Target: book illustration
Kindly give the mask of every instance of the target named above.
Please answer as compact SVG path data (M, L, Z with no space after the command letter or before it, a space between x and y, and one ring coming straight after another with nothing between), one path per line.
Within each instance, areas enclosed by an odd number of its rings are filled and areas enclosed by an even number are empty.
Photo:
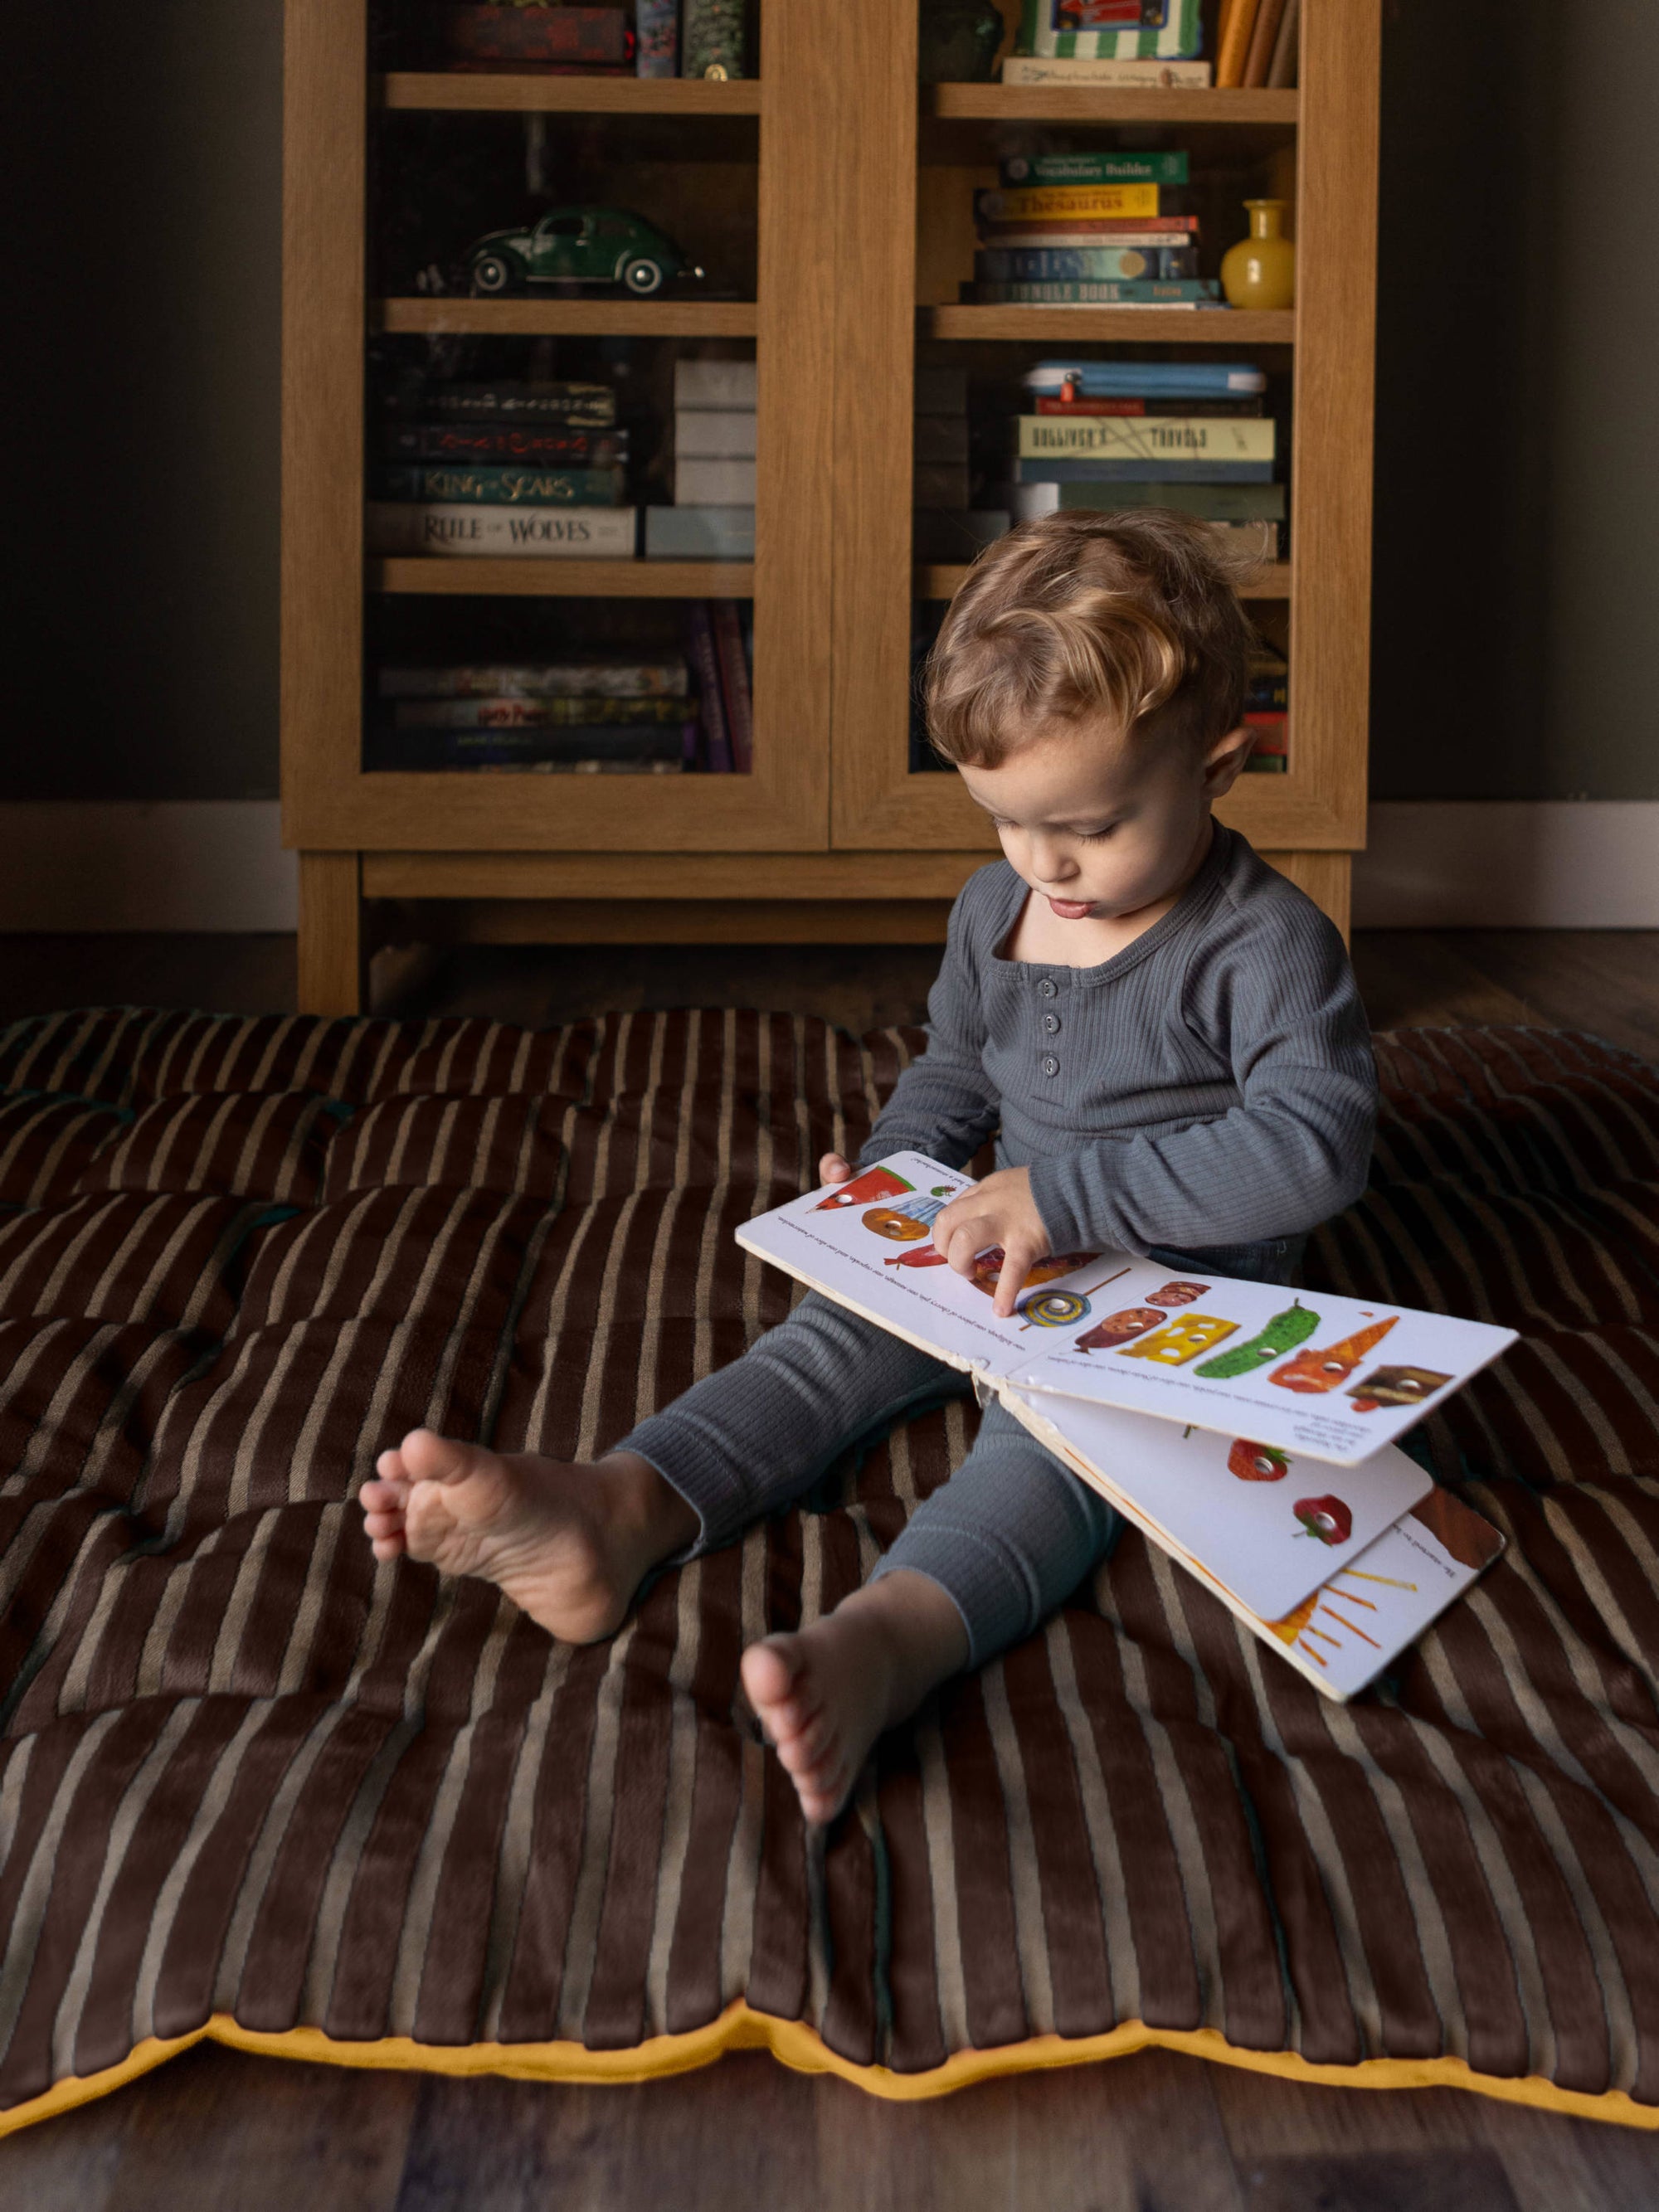
M1310 1528L1284 1488L1271 1481L1241 1482L1231 1465L1233 1439L1145 1415L1017 1391L1001 1393L1004 1405L1082 1478L1188 1566L1194 1566L1226 1595L1264 1619L1278 1620L1328 1579L1338 1559L1359 1564L1359 1553L1433 1486L1421 1467L1391 1446L1342 1480L1340 1498L1322 1495L1329 1472L1294 1455L1294 1470L1305 1478L1295 1486L1304 1515L1328 1514L1328 1523Z
M1352 1386L1347 1393L1356 1412L1370 1413L1381 1406L1417 1406L1451 1379L1444 1371L1404 1366L1383 1366L1376 1369L1361 1382Z
M1288 1308L1275 1315L1257 1335L1210 1360L1194 1372L1206 1379L1231 1379L1250 1373L1285 1352L1291 1351L1314 1332L1319 1322L1319 1314L1305 1308L1297 1300Z
M1328 1495L1297 1500L1292 1509L1295 1518L1302 1524L1303 1533L1332 1547L1346 1542L1352 1534L1353 1519L1351 1509L1340 1497Z
M848 1182L834 1186L813 1210L823 1212L869 1204L873 1200L902 1195L910 1191L913 1187L884 1166L878 1165L865 1170Z
M1217 1316L1192 1313L1170 1322L1157 1334L1121 1349L1118 1357L1146 1359L1170 1366L1182 1365L1236 1331L1238 1323Z
M1107 1317L1075 1341L1078 1351L1113 1350L1151 1328L1158 1328L1168 1319L1166 1312L1158 1306L1150 1305L1123 1310Z
M1188 1425L1214 1439L1218 1483L1234 1498L1274 1496L1273 1484L1249 1485L1226 1470L1226 1452L1238 1437L1294 1457L1347 1468L1370 1458L1505 1348L1510 1332L1440 1314L1376 1308L1325 1290L1314 1296L1269 1283L1172 1276L1168 1265L1127 1252L1054 1255L1012 1316L998 1316L984 1291L1001 1258L982 1255L978 1282L936 1261L932 1232L941 1208L971 1184L969 1176L917 1153L900 1152L881 1163L876 1187L862 1182L810 1192L738 1230L743 1244L931 1353L1008 1389L1065 1403L1066 1425L1087 1406L1104 1406ZM1370 1383L1385 1335L1391 1364L1449 1379L1413 1402L1393 1403L1387 1389L1360 1413L1346 1386ZM1230 1376L1198 1373L1218 1356L1264 1338L1282 1347L1305 1313L1317 1316L1305 1340ZM1048 1300L1088 1298L1091 1310L1071 1323ZM1326 1486L1304 1480L1297 1495Z
M1026 1274L1021 1285L1022 1291L1036 1288L1073 1273L1093 1261L1098 1256L1092 1253L1074 1253L1048 1256L1036 1263ZM999 1287L1006 1254L1000 1246L992 1247L977 1255L968 1278L974 1287L992 1297ZM1016 1310L1023 1317L1030 1310L1024 1306ZM1086 1297L1081 1300L1081 1311L1087 1312ZM1064 1325L1060 1322L1038 1325Z
M1395 1326L1395 1316L1378 1321L1326 1347L1309 1347L1274 1372L1268 1379L1278 1387L1306 1395L1318 1395L1330 1392L1346 1381L1370 1350Z
M1285 1479L1289 1471L1290 1459L1285 1452L1244 1439L1236 1439L1230 1449L1227 1462L1229 1471L1238 1480L1249 1482L1276 1482Z
M1412 1507L1412 1517L1443 1547L1458 1564L1479 1572L1492 1561L1504 1549L1504 1540L1494 1528L1450 1492L1436 1486Z
M878 1206L860 1215L861 1226L872 1233L893 1241L912 1243L929 1236L932 1224L953 1193L910 1193L907 1202L892 1206Z
M1046 1291L1024 1302L1017 1309L1024 1327L1058 1328L1073 1326L1090 1316L1092 1296L1129 1271L1124 1267L1083 1290L1066 1291ZM1068 1261L1093 1260L1096 1255L1065 1255ZM1034 1274L1027 1278L1028 1285L1036 1279Z

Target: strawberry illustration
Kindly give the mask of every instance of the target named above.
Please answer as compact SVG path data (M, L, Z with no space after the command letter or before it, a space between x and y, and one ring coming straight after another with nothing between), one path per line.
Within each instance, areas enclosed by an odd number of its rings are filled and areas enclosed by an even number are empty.
M1241 1480L1253 1482L1272 1482L1285 1479L1289 1468L1289 1456L1277 1449L1239 1438L1231 1444L1227 1462L1230 1472Z
M1297 1500L1293 1510L1296 1518L1302 1522L1304 1534L1332 1547L1346 1542L1352 1534L1352 1514L1344 1501L1333 1495Z

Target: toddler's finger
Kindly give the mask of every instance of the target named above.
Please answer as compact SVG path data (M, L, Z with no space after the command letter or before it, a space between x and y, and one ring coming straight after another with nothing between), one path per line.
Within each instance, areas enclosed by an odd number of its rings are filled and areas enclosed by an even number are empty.
M842 1156L835 1152L829 1152L823 1156L819 1164L819 1175L822 1184L838 1183L848 1180L853 1172L850 1164Z

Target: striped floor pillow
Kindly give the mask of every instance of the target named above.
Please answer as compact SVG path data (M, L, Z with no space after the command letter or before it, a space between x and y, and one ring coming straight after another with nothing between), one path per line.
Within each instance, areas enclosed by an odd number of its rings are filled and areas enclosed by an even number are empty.
M1522 1342L1425 1431L1435 1468L1510 1539L1506 1558L1372 1693L1345 1710L1324 1701L1136 1534L1049 1626L885 1739L842 1821L812 1834L735 1695L742 1645L834 1606L964 1453L973 1415L960 1403L922 1418L738 1546L661 1580L612 1643L559 1648L486 1586L373 1563L353 1499L378 1450L416 1422L564 1455L589 1454L782 1316L791 1291L734 1245L733 1225L799 1190L823 1149L854 1150L918 1036L847 1036L815 1020L724 1012L621 1016L537 1034L479 1022L247 1021L112 1008L27 1022L0 1039L0 2130L95 2095L202 2038L309 2057L570 2079L639 2078L754 2043L895 2097L1158 2044L1313 2080L1462 2086L1646 2125L1659 2115L1659 1076L1591 1039L1522 1030L1405 1032L1378 1041L1386 1097L1371 1190L1310 1248L1313 1284L1504 1322Z

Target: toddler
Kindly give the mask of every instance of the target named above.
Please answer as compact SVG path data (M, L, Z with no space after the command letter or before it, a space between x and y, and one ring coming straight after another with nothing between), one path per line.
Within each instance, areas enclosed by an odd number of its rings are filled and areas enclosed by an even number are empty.
M1005 856L973 876L953 908L923 1054L905 1070L859 1158L864 1166L908 1148L960 1167L994 1135L998 1167L941 1210L932 1226L936 1248L958 1273L1001 1245L997 1311L1010 1313L1028 1270L1047 1254L1126 1248L1185 1273L1290 1282L1305 1231L1359 1194L1369 1164L1376 1087L1365 1019L1339 934L1319 910L1210 811L1244 767L1252 739L1242 720L1250 633L1219 538L1176 514L1061 514L1016 527L979 561L951 603L926 678L930 737L996 827ZM376 1558L412 1557L491 1580L555 1637L583 1642L614 1633L652 1571L720 1546L810 1487L846 1446L967 1385L965 1377L816 1293L731 1366L707 1377L591 1465L507 1455L417 1430L382 1457L362 1498ZM878 1734L909 1716L936 1686L1030 1633L1102 1559L1115 1530L1112 1510L994 1402L963 1467L920 1506L867 1584L800 1633L769 1636L743 1655L743 1684L812 1822L836 1814ZM826 1184L854 1169L836 1154L819 1163Z

